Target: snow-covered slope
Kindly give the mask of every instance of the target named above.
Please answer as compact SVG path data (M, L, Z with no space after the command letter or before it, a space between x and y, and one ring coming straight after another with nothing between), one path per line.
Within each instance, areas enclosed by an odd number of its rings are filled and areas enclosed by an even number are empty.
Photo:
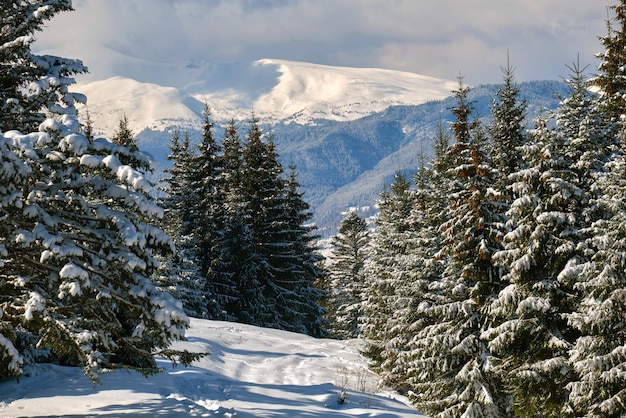
M245 107L252 109L260 118L301 123L306 123L314 119L351 120L383 110L392 105L413 104L420 104L426 101L445 98L456 85L452 82L411 73L379 69L337 67L273 59L263 59L254 62L248 69L239 74L249 80L259 79L261 73L266 81L272 80L272 74L276 77L274 85L267 84L268 90L258 89L256 93L248 96L248 102L240 101L241 93L235 91L233 98L229 97L230 86L225 86L216 92L211 92L210 77L206 77L208 81L204 91L200 90L193 92L195 97L221 107L232 107L232 103L238 103L239 112L247 113ZM238 84L235 79L233 84Z
M263 59L251 63L215 64L199 60L179 66L178 73L170 69L163 85L136 81L125 77L115 77L104 80L79 83L74 89L87 95L89 108L96 129L110 134L123 114L127 115L134 131L138 132L146 128L160 130L172 126L186 126L200 123L200 113L205 101L211 106L214 118L219 121L248 119L252 111L264 122L294 122L304 124L316 119L325 119L338 121L353 120L383 110L392 105L415 105L449 96L457 83L405 72L377 69L336 67L273 59Z
M89 114L96 132L110 136L117 127L122 116L126 115L132 130L137 133L147 128L152 130L161 131L174 126L183 129L187 127L196 127L200 122L200 113L204 105L188 95L173 87L165 87L150 83L142 83L128 78L114 77L109 79L82 84L75 86L75 90L86 95Z
M167 361L160 362L166 371L153 377L145 378L134 372L117 371L102 377L103 384L93 388L81 369L50 365L38 365L29 369L30 376L22 377L20 383L11 380L0 383L0 416L120 416L270 417L415 417L421 416L401 397L380 386L378 378L368 371L366 363L359 353L362 343L358 340L343 341L311 338L303 335L231 323L200 320L193 320L187 334L189 342L178 343L179 348L212 353L193 366L172 368ZM339 402L341 396L346 402Z

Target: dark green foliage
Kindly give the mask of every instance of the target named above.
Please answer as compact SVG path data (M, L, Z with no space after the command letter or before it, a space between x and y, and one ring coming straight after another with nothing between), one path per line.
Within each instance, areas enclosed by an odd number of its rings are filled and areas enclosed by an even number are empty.
M329 327L332 336L336 338L357 338L360 334L360 323L363 309L362 302L366 294L366 283L364 270L370 236L366 221L354 211L350 211L343 219L338 232L333 238L331 242L334 248L329 260L330 264L328 274L325 280L324 288L328 293L328 298L324 305L328 311Z
M459 415L502 417L508 416L507 396L502 383L490 366L492 355L481 334L488 329L489 319L488 305L498 294L502 287L500 271L492 261L493 254L500 249L500 237L498 224L502 222L501 208L496 197L489 191L496 172L491 166L485 147L484 137L476 120L472 118L472 106L468 99L469 89L461 83L456 93L457 105L453 110L457 120L451 124L454 141L445 154L449 165L449 178L453 181L449 196L449 219L441 225L442 245L439 255L447 259L442 275L429 285L425 297L428 302L421 305L418 311L427 323L413 337L414 364L419 365L420 374L411 378L416 390L412 398L422 410L435 416Z
M164 209L163 228L173 239L177 250L166 260L159 275L158 285L183 302L183 308L190 317L206 318L216 314L215 310L211 310L212 294L206 290L206 276L202 274L197 250L198 242L197 234L194 228L197 223L198 215L198 198L192 186L192 173L196 173L191 168L196 156L190 146L189 136L186 132L181 140L179 130L174 130L171 137L170 156L172 167L165 172L169 175L162 181L167 184L167 196L161 200L161 205Z
M206 106L203 135L196 154L186 155L174 141L172 157L177 175L167 179L169 184L167 205L178 218L171 226L178 230L172 235L180 238L179 254L187 247L186 257L175 256L174 266L180 270L186 259L197 267L192 277L205 284L199 291L206 306L198 312L204 317L236 321L320 336L325 335L323 318L324 310L318 305L324 294L314 286L323 273L319 266L321 258L313 244L317 237L312 226L306 226L312 215L300 192L294 167L286 180L272 139L266 140L256 119L252 119L243 144L233 121L226 127L221 145L213 138L209 110ZM182 282L173 289L184 287ZM194 302L184 299L188 306ZM186 187L180 187L181 180Z

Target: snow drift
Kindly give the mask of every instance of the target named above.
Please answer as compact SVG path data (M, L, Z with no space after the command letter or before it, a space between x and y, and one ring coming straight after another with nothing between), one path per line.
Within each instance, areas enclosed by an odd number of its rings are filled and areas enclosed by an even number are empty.
M119 371L101 376L103 384L93 387L81 369L45 364L30 367L19 383L12 381L0 382L0 416L134 416L261 417L398 417L422 417L404 399L381 385L378 377L368 370L366 362L359 352L362 347L361 340L316 339L303 335L232 323L192 319L191 326L187 333L188 341L177 343L176 347L195 351L210 352L209 356L189 367L172 368L168 360L159 362L165 371L147 379L135 372Z

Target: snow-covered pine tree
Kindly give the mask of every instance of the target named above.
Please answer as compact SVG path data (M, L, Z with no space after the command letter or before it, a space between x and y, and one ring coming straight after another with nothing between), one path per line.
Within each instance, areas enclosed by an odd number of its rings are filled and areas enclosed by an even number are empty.
M601 62L598 68L599 72L592 81L594 85L598 87L603 99L603 105L606 109L610 122L619 122L626 106L626 51L623 46L626 45L626 0L619 0L618 4L608 8L616 14L611 18L607 19L607 34L599 38L605 50L597 55Z
M308 234L312 231L302 223L310 214L297 189L297 183L290 183L293 190L289 191L272 137L265 138L257 120L253 115L247 134L247 140L242 151L243 158L240 187L245 230L252 239L252 253L247 258L248 265L238 280L241 309L237 310L240 320L262 326L320 335L323 312L317 301L322 294L313 286L320 273L311 262L317 259L308 243L313 237ZM296 254L298 245L304 253ZM240 280L246 278L245 283Z
M568 385L569 399L577 416L596 417L623 417L626 413L626 380L623 373L626 368L626 326L624 320L626 305L624 290L626 286L626 239L626 192L626 168L623 154L612 159L606 166L609 172L597 176L596 186L603 193L593 205L605 215L593 223L590 228L593 234L586 244L596 251L591 260L577 269L578 276L575 287L580 295L580 301L575 312L568 315L568 323L581 334L570 351L569 360L577 375Z
M326 297L326 293L317 287L318 281L324 276L325 272L322 267L323 256L317 251L316 243L319 237L315 232L316 228L310 222L313 215L297 180L297 173L295 165L290 165L284 193L284 231L280 234L282 238L273 255L273 261L280 267L275 270L273 282L282 289L286 290L285 295L280 298L281 303L277 308L283 315L284 329L319 337L328 335L325 329L326 321L324 317L325 311L320 305L322 299Z
M56 57L36 57L29 52L33 34L44 21L60 11L71 9L69 1L5 1L2 5L1 71L10 71L2 75L1 114L10 115L11 125L2 119L1 129L18 128L3 134L1 144L3 163L0 180L2 197L3 232L0 238L1 325L0 352L1 375L19 375L35 354L47 349L61 362L82 366L94 381L103 369L132 368L147 374L159 371L154 356L160 355L187 363L198 356L170 349L171 341L183 338L188 321L178 302L168 294L157 290L149 279L158 264L157 255L172 250L172 240L152 223L163 212L150 197L152 186L144 174L151 161L139 151L116 145L104 139L91 140L81 134L73 101L80 96L68 93L67 88L73 81L69 76L85 70L80 62ZM62 114L55 118L43 119L46 114ZM127 156L135 165L120 162Z
M113 135L110 141L121 146L131 148L134 150L138 149L136 142L135 135L130 127L128 118L125 113L120 119L118 123L118 126Z
M426 325L418 330L412 342L414 373L411 398L421 410L434 416L473 416L506 417L510 415L506 390L503 382L493 373L491 352L482 337L483 333L490 325L489 304L497 297L502 285L499 268L493 264L492 256L500 247L500 224L502 220L499 196L493 194L492 188L496 171L491 167L489 157L485 151L485 139L476 119L471 120L473 108L466 98L470 89L464 86L461 77L459 87L455 92L457 106L452 110L456 118L451 125L455 141L448 150L448 159L451 164L450 178L455 180L455 186L450 195L450 219L440 226L444 239L442 252L447 258L447 264L439 280L430 283L428 294L417 312L425 317Z
M190 163L190 177L192 192L187 200L187 204L191 206L195 213L195 217L192 221L191 233L194 237L195 243L196 259L199 264L201 273L205 281L204 291L206 304L203 316L211 318L221 318L220 295L228 296L233 285L231 279L233 274L226 269L224 240L225 222L225 197L222 180L224 167L223 148L213 136L213 125L210 108L206 103L203 112L203 125L202 136L197 153Z
M532 416L536 413L557 417L573 413L568 403L566 387L573 376L569 361L569 353L579 333L567 323L567 316L576 311L579 297L576 284L590 253L586 244L590 222L594 219L595 206L590 204L593 197L591 181L606 157L607 143L606 132L594 108L583 72L575 63L572 79L567 80L571 93L551 116L555 121L552 127L545 118L538 119L537 128L529 133L529 143L522 148L527 166L512 174L512 188L515 198L508 212L510 232L505 236L505 249L495 256L499 264L510 271L505 278L509 284L491 308L498 321L489 334L490 347L501 356L505 369L500 371L511 385L517 415Z
M161 199L160 204L164 209L163 228L172 238L177 250L166 259L159 270L159 278L157 284L182 302L184 310L188 316L203 318L209 317L207 307L211 294L206 291L206 279L201 270L201 264L198 259L196 238L193 228L198 217L198 208L192 204L199 200L194 197L196 193L192 186L192 174L191 163L197 158L191 147L188 132L181 138L180 130L176 129L171 134L170 154L167 159L171 161L171 167L165 170L166 176L162 181L167 186L162 190L166 195Z
M42 30L44 23L59 13L72 10L71 0L46 0L36 1L2 0L1 4L0 24L0 81L0 132L14 129L26 132L36 131L40 123L49 115L63 115L66 109L73 106L76 100L84 102L85 96L69 92L67 87L74 83L72 76L87 72L87 68L80 61L53 56L32 54L31 48L36 33Z
M399 312L409 308L410 302L400 291L405 286L404 282L407 278L407 267L399 260L406 254L407 244L407 236L412 232L409 223L410 214L413 208L409 181L404 173L397 172L393 183L381 193L377 203L379 210L375 232L372 236L371 250L365 268L367 291L363 303L362 334L368 341L366 355L371 358L375 365L379 366L386 360L382 353L388 341L393 337L397 325L396 318Z
M223 267L225 271L230 273L232 285L221 289L216 289L216 297L222 309L222 316L224 320L251 322L253 318L243 319L248 311L245 300L242 295L242 290L248 287L254 288L258 283L255 276L257 268L252 264L254 251L253 235L246 217L246 207L242 181L243 155L242 142L235 121L231 120L225 128L224 135L222 142L224 163L220 183L224 196L224 233L223 237L224 253ZM244 316L239 316L242 312Z
M360 321L362 314L362 305L365 297L366 283L364 272L365 262L367 258L370 235L366 221L355 210L350 210L342 220L337 235L333 236L331 242L333 249L329 257L328 274L325 280L324 288L328 293L328 298L324 305L327 309L329 322L328 329L333 337L342 339L347 338L357 338L360 334Z
M489 150L492 157L494 168L498 169L497 188L506 198L506 202L510 204L512 192L506 188L510 174L519 171L523 162L518 151L526 142L526 129L524 125L526 119L527 101L519 99L520 91L514 79L514 70L507 61L507 66L502 68L503 76L503 83L498 89L492 103L491 110L492 122L488 129L490 139Z
M0 378L5 378L11 376L20 376L23 372L24 358L27 354L24 345L26 336L19 320L19 312L14 308L27 302L29 296L28 291L21 283L18 277L5 273L5 264L4 257L8 257L7 239L14 231L15 218L23 215L23 190L32 172L32 168L23 161L15 154L12 140L0 134L0 199L0 218L4 221L0 222Z
M237 256L245 263L237 266L239 275L235 278L238 298L235 309L231 314L236 316L238 321L266 327L280 328L280 320L275 309L279 290L272 282L272 265L270 258L276 244L276 231L283 227L281 215L284 182L281 177L283 170L270 143L265 139L257 118L252 115L242 150L242 160L237 213L242 222L238 231L242 234L239 238L245 240L241 242L246 251Z
M584 265L575 285L580 294L580 302L576 311L569 316L569 323L581 333L570 353L570 361L576 372L576 378L569 385L569 399L577 416L598 417L620 417L626 415L626 381L623 376L626 368L626 326L624 322L626 303L623 290L626 286L625 261L626 243L624 239L626 223L625 211L626 207L625 180L626 176L624 130L624 117L626 113L624 67L626 60L624 49L626 45L626 1L620 1L619 5L612 7L616 16L607 22L609 34L601 40L607 51L598 55L602 60L599 74L592 81L599 89L600 99L595 103L602 116L598 121L597 112L587 113L586 131L593 131L598 137L594 142L607 145L615 151L607 160L602 170L591 177L595 182L593 188L597 196L589 205L595 209L587 246L594 251L592 259Z
M432 324L426 317L420 314L420 307L427 303L440 301L438 291L430 287L432 283L438 283L445 266L445 257L441 255L442 243L442 235L439 228L446 221L448 212L447 197L449 191L447 177L440 175L438 170L443 168L442 154L448 143L442 128L435 142L436 159L432 162L432 167L426 167L423 160L420 167L413 177L414 189L412 193L413 207L409 216L410 228L405 235L406 252L398 260L398 264L402 266L403 278L398 293L401 298L407 300L405 309L400 310L395 314L394 325L389 335L389 339L382 354L385 359L381 365L381 372L388 383L405 390L410 390L415 381L415 371L421 354L420 350L414 351L413 339L419 331Z
M47 119L37 132L23 135L15 130L5 134L12 142L13 151L31 170L31 179L22 189L22 207L8 216L9 232L2 239L3 281L18 289L21 294L4 304L3 318L12 322L14 328L35 336L37 347L48 347L61 362L83 366L93 380L104 370L129 367L148 374L158 371L154 356L159 354L174 359L181 354L185 364L193 357L170 350L171 341L183 338L188 321L179 303L167 293L158 291L149 279L158 265L157 256L174 248L171 239L150 221L162 215L162 210L150 197L152 187L141 168L121 164L119 156L130 154L135 161L150 162L143 154L101 139L91 142L79 133L80 127L74 116L66 115L59 120Z

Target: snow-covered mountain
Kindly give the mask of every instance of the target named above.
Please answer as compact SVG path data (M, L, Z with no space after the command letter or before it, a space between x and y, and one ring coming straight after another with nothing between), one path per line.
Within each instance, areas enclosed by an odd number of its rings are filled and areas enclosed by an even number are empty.
M210 104L215 121L240 120L247 119L252 112L264 122L273 123L284 122L309 123L317 119L340 121L354 120L396 105L415 105L449 96L457 83L411 73L390 70L337 67L273 59L263 59L250 63L214 64L199 59L180 66L177 72L170 69L162 79L167 85L143 82L123 77L80 83L75 87L77 91L86 94L90 113L97 130L109 134L123 114L127 115L133 129L138 133L144 129L163 130L174 125L182 127L199 125L201 111L205 102Z
M439 123L453 120L450 109L455 105L451 91L458 87L458 83L409 73L388 70L336 67L288 61L265 59L245 64L214 64L200 59L179 66L154 63L153 72L145 61L126 68L120 73L141 75L139 68L150 82L120 76L101 80L82 81L75 88L87 96L89 111L96 132L110 136L117 127L121 116L126 115L142 149L152 153L160 166L165 167L171 128L176 127L189 132L192 140L199 140L204 104L209 104L216 127L216 136L220 137L219 127L232 119L246 121L254 113L274 134L283 165L296 164L300 182L322 236L333 235L341 219L341 212L352 206L374 207L376 198L397 171L405 171L408 175L419 165L420 153L430 154ZM540 81L521 84L523 98L529 100L531 117L538 112L555 107L558 102L555 93L564 87L559 82ZM480 117L487 117L496 86L488 85L474 88L471 96Z

